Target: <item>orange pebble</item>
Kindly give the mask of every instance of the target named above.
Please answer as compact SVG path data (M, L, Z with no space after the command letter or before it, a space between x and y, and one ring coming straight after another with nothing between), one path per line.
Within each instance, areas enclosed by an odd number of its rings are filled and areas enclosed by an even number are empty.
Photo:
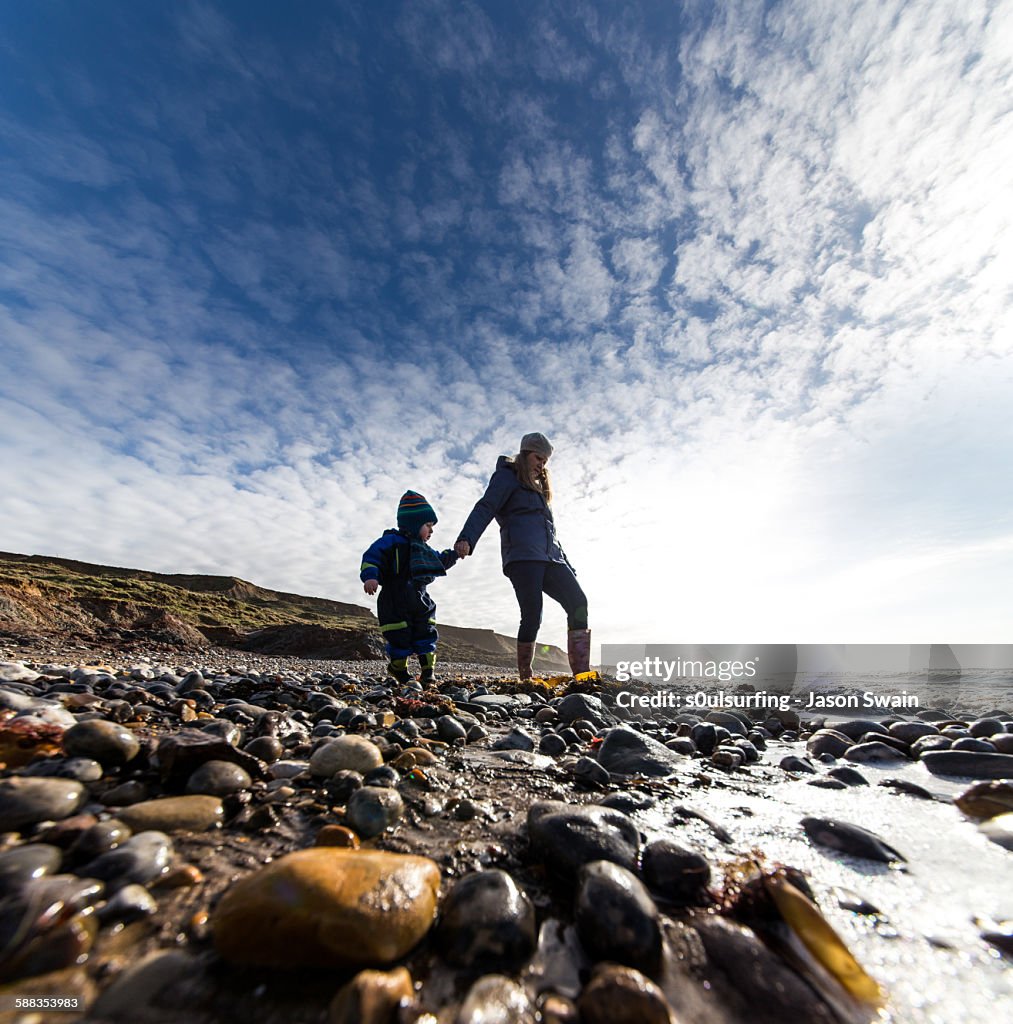
M330 846L357 849L361 846L358 837L351 829L340 825L330 824L322 827L317 834L315 841L315 846Z

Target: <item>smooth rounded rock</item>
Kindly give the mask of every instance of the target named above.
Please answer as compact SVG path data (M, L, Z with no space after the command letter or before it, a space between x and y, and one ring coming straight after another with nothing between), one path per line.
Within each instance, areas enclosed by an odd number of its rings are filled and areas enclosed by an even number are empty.
M240 766L229 761L209 760L202 765L189 777L186 788L188 792L194 794L203 794L222 797L250 787L253 783L250 775Z
M582 1024L675 1024L673 1012L662 990L641 972L631 968L612 964L602 964L597 967L589 984L585 987L578 1001Z
M436 723L438 736L442 741L453 744L458 741L462 741L466 740L467 732L464 726L455 718L449 715L444 715L437 719Z
M83 783L95 782L102 778L103 770L99 762L91 758L75 757L71 758L47 758L32 763L22 770L22 777L42 777L70 779Z
M58 847L42 843L31 843L0 852L0 896L6 895L27 883L44 876L56 874L62 862L63 853Z
M1000 815L1013 812L1013 780L1006 779L976 783L955 798L954 803L964 814L972 818L987 819Z
M812 763L795 755L787 755L779 762L779 766L782 770L790 772L799 773L815 774L816 770Z
M83 867L79 872L83 878L93 878L106 882L108 890L115 892L127 885L134 883L144 885L155 880L168 872L173 852L172 840L165 834L158 831L145 831L132 836L112 850L103 854Z
M15 831L42 821L63 819L75 813L85 802L87 795L85 788L78 781L54 778L14 777L0 780L0 832Z
M317 847L291 853L237 881L220 899L211 916L215 948L229 962L258 966L302 968L383 965L401 958L421 940L434 921L440 880L439 866L427 858L377 851Z
M443 905L437 938L446 960L454 966L487 970L515 970L533 954L536 943L536 918L533 904L508 873L497 868L464 876L454 886Z
M63 738L64 748L69 755L94 759L107 767L116 767L128 763L139 753L140 745L135 735L124 726L113 722L98 719L78 723L66 731Z
M527 819L529 835L535 853L543 858L551 868L563 875L572 878L581 866L591 861L608 860L634 870L638 858L640 843L640 831L629 817L616 810L598 805L573 805L552 801L539 801L530 806Z
M404 804L400 794L395 790L387 787L363 786L352 793L348 800L346 814L349 825L364 839L378 835L398 821L403 814Z
M652 891L667 900L680 905L698 905L710 902L707 890L711 875L709 864L703 856L666 839L652 841L644 850L642 860L642 872L645 882Z
M411 975L405 967L399 967L386 972L371 970L361 971L336 994L329 1008L328 1024L389 1024L396 1019L398 1007L413 1000L414 990Z
M939 735L939 729L930 723L921 721L917 722L895 722L889 726L889 734L909 744L913 743L917 740L927 736Z
M272 764L280 759L284 752L284 747L276 737L262 736L252 740L245 745L243 750L268 764Z
M315 751L310 758L309 769L313 775L325 778L333 777L338 771L347 770L356 771L363 775L383 764L382 753L376 745L362 736L346 735L326 742Z
M946 750L923 753L921 760L933 775L967 777L978 779L1006 779L1013 778L1013 755L1005 754Z
M650 777L660 777L672 774L678 765L685 763L685 758L674 751L667 748L663 743L626 726L621 726L608 730L597 752L597 760L610 774L631 775L642 775Z
M848 760L857 763L890 763L907 760L906 755L893 747L883 742L872 741L853 745L848 750L844 757Z
M605 787L611 782L610 774L600 763L589 757L580 757L574 765L572 770L577 781L589 786Z
M867 719L855 719L835 722L833 726L834 731L841 733L848 737L853 741L858 741L867 733L872 732L884 735L889 735L889 729L878 721Z
M658 911L646 888L631 871L607 861L597 861L584 866L579 873L575 912L577 931L582 944L591 957L597 961L612 961L632 967L650 974L657 970L660 960L662 942Z
M116 815L133 831L155 830L164 832L179 831L204 831L219 826L225 817L221 798L208 795L187 795L175 797L166 797L139 803L119 809Z
M828 729L821 729L812 734L806 743L807 750L814 756L818 756L828 753L835 757L842 757L853 743L852 739L839 731Z

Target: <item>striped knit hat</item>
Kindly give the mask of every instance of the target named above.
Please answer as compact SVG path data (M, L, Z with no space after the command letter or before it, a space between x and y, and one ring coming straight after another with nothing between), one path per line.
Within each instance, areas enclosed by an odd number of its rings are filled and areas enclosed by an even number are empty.
M408 489L402 496L399 503L397 514L397 523L399 529L415 537L423 524L438 522L437 517L432 507L423 496Z

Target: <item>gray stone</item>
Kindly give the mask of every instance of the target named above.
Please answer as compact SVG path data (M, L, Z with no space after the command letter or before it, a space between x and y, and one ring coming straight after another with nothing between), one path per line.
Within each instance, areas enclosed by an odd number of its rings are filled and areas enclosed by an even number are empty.
M607 786L611 780L609 772L598 762L586 756L578 759L574 765L572 771L579 781L592 786Z
M847 760L857 763L890 763L907 760L906 755L889 745L881 742L866 742L851 746L845 756Z
M363 839L372 838L397 822L403 814L404 808L403 800L397 791L386 787L371 787L365 786L354 791L348 800L346 815L348 823Z
M1013 778L1013 754L981 753L948 750L946 751L934 751L923 754L921 759L931 773L936 775L966 777L980 779L1002 779Z
M172 842L166 834L156 831L145 831L133 836L114 849L100 856L83 867L80 872L83 877L93 878L105 881L110 892L115 893L126 886L134 883L143 885L153 881L168 871L173 851Z
M617 810L593 804L576 806L554 801L540 801L531 805L528 812L528 830L533 850L554 870L571 879L580 867L591 861L607 860L631 869L636 867L640 846L639 830L630 818Z
M19 831L25 827L42 821L63 819L78 811L85 801L87 793L79 781L49 778L14 777L0 780L0 831Z
M815 756L819 756L828 753L835 757L841 757L847 752L853 741L843 733L829 729L821 729L814 733L807 741L806 745L808 752Z
M671 775L678 765L685 764L685 758L654 739L625 726L620 726L607 731L597 753L598 762L611 774L628 775L640 775L656 777Z
M534 751L535 742L532 736L522 729L515 727L504 736L495 741L492 745L492 750L511 750Z
M140 745L135 735L125 726L105 720L92 720L80 722L65 732L63 739L64 748L69 755L94 759L107 767L116 767L128 763L139 753Z
M224 796L250 787L252 783L250 776L242 767L231 762L211 760L200 766L190 777L187 783L187 791L191 793Z
M329 778L342 770L351 770L364 774L384 763L382 753L376 745L364 737L345 735L326 742L315 750L310 759L309 769L312 774L320 777Z
M58 847L41 843L30 843L0 852L0 896L5 896L18 889L26 883L46 875L52 875L58 872L62 861L62 852Z

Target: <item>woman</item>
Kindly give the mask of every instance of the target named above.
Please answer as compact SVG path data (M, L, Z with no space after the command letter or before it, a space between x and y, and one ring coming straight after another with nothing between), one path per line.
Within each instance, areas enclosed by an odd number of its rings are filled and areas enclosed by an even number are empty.
M455 551L462 558L471 554L483 532L494 517L500 526L503 569L514 587L521 615L517 639L518 674L521 680L531 679L536 636L541 622L544 593L561 604L568 616L568 659L573 675L590 670L590 641L587 600L556 537L551 505L552 495L547 463L554 449L541 433L529 433L522 438L519 453L513 457L501 456L485 493L472 510L457 540Z

